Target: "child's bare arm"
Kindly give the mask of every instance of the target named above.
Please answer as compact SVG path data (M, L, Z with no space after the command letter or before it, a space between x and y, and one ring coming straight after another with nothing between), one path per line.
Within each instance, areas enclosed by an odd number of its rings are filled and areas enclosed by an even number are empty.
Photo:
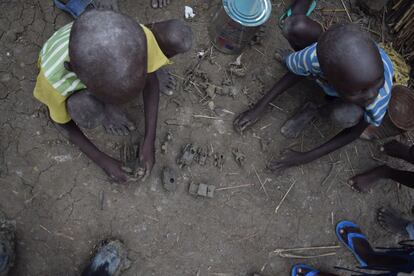
M158 79L155 73L147 74L146 84L143 92L143 96L145 117L145 137L140 149L140 160L144 170L145 170L144 178L149 175L152 169L155 162L155 143L157 123L158 112L159 98L159 84Z
M295 166L311 162L342 147L352 142L358 138L369 125L366 121L362 119L358 124L350 128L345 129L338 134L329 141L314 149L310 151L306 152L292 152L292 154L284 159L280 160L272 161L268 167L273 170L286 168L288 167Z
M301 76L288 72L278 81L276 83L266 95L262 98L250 109L242 113L235 119L234 124L235 129L240 132L251 126L256 122L266 109L271 101L301 80L306 77Z
M122 170L122 164L118 160L114 159L102 152L88 139L74 122L71 121L65 124L56 124L61 132L67 137L69 141L78 146L81 151L106 172L107 175L111 177L114 181L119 182L124 182L128 180L128 176L126 172Z

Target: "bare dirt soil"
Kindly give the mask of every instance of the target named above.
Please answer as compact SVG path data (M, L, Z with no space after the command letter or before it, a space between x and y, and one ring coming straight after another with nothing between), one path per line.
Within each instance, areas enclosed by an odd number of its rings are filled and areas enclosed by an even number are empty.
M233 131L232 122L234 117L262 95L287 69L273 59L275 48L289 46L277 26L277 19L288 4L283 1L273 1L273 16L267 24L267 36L264 43L247 49L241 60L248 69L245 77L233 77L235 97L217 95L211 100L200 87L203 76L193 79L194 84L184 85L181 79L178 91L172 97L161 96L158 127L156 165L149 180L123 186L110 183L103 172L61 136L48 119L46 109L31 96L37 75L36 61L42 45L53 32L71 20L68 15L55 8L50 0L0 0L0 208L17 223L17 262L12 275L78 275L99 240L112 236L122 239L127 245L132 266L124 275L242 275L261 270L264 275L287 275L292 264L302 261L333 272L333 265L352 267L356 264L350 253L342 248L327 251L337 255L306 260L281 258L272 253L275 249L315 246L337 245L333 227L339 219L350 219L360 224L374 245L395 245L397 239L383 231L375 221L375 210L381 206L389 206L410 213L413 193L404 187L399 189L395 183L382 181L371 194L357 194L346 183L349 177L387 160L399 167L406 166L380 154L377 149L379 143L358 141L313 163L274 174L265 170L266 163L285 149L307 150L332 136L336 130L327 120L316 120L297 140L286 139L280 133L280 127L306 100L322 101L320 88L310 82L301 83L275 101L261 121L242 136ZM194 8L196 16L189 24L195 32L194 48L188 54L174 58L174 63L170 68L178 78L186 78L186 70L199 62L198 72L205 72L208 82L221 88L227 66L237 58L212 50L206 29L219 1L173 0L169 7L161 10L150 9L149 0L122 0L120 10L143 23L183 17L186 3ZM111 137L100 128L86 133L104 150L118 159L120 146L123 142L139 142L143 134L142 100L127 107L139 128L128 138ZM320 1L317 11L312 16L326 26L336 22L349 20L340 1ZM210 154L204 167L196 163L182 169L175 164L182 148L187 143L205 147ZM164 165L174 168L179 175L177 192L166 192L161 183L161 172ZM190 181L217 186L214 198L197 198L187 193ZM168 130L173 134L165 154L161 153L161 145ZM220 117L210 110L209 101L229 112ZM236 148L246 156L240 167L231 152ZM214 165L214 154L224 157L222 170ZM196 56L199 51L207 51L207 56L200 62ZM377 41L382 33L371 33ZM352 13L353 20L361 19L360 15ZM400 139L413 143L406 136Z

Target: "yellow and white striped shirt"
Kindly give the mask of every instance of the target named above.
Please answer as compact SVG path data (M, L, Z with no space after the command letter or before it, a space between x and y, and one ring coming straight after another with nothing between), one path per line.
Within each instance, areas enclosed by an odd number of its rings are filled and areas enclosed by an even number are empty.
M70 33L73 23L66 25L54 33L44 45L39 55L38 66L40 70L34 91L34 97L44 104L48 106L49 112L51 119L57 123L63 124L69 122L71 119L66 107L66 99L75 92L87 88L76 75L76 74L67 70L64 66L64 62L69 60L69 45ZM146 36L147 42L147 72L151 73L166 65L171 63L161 50L152 32L146 27L141 25Z

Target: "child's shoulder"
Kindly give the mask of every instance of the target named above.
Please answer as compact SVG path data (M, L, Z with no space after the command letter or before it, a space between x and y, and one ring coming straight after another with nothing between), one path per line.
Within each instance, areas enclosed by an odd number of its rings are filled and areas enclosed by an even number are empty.
M46 41L42 48L40 57L50 54L54 51L58 51L59 49L63 48L62 45L68 45L70 37L70 32L72 28L73 22L70 23L62 27L53 33L50 38Z

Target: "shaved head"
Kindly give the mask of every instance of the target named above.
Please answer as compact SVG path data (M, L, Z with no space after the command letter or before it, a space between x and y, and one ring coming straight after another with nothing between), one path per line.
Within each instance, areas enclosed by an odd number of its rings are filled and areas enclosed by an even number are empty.
M383 64L381 58L377 45L366 33L361 31L357 25L349 24L344 25L336 25L328 29L320 38L318 42L317 50L319 62L321 66L322 71L327 75L328 79L341 77L343 84L348 84L351 82L357 82L368 83L376 79L384 74Z
M370 38L366 32L361 31L357 25L351 24L338 24L328 29L320 38L317 45L317 54L321 69L330 84L343 96L362 97L361 103L372 99L378 91L379 87L383 81L384 75L384 67L379 50L375 42ZM367 91L371 91L369 97Z
M137 22L127 16L108 10L91 10L86 12L75 21L71 30L69 46L69 54L71 67L83 83L87 86L89 91L96 97L104 102L115 103L122 103L128 101L137 96L144 86L147 70L147 46L145 33Z

